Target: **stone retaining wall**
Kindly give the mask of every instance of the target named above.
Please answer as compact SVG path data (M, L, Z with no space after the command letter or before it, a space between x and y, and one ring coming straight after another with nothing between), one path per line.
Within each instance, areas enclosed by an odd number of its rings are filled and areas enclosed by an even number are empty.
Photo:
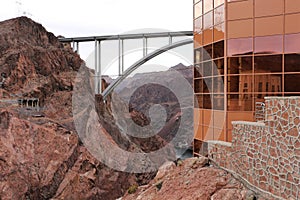
M264 99L266 104L265 123L247 122L232 122L234 128L232 133L233 137L232 143L228 143L208 141L208 145L209 157L220 166L228 169L236 173L250 183L268 193L268 192L285 199L300 199L300 109L300 97L269 97Z

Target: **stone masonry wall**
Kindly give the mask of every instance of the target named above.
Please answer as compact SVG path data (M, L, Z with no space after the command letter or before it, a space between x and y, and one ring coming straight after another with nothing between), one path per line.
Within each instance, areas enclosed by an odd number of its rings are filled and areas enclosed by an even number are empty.
M247 122L232 122L234 128L232 133L233 137L232 143L228 143L209 141L208 144L209 157L218 165L234 172L251 184L266 192L285 199L300 199L300 97L267 97L265 100L266 106L265 123Z

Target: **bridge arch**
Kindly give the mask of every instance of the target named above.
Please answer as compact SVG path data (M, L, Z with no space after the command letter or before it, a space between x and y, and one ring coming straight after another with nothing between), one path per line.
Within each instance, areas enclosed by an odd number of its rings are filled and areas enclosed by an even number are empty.
M184 40L167 45L156 50L150 53L136 62L124 71L124 73L112 82L102 93L103 99L105 100L110 93L128 76L135 70L148 61L157 56L165 52L178 47L183 46L194 42L193 41L192 39L187 39L185 40Z

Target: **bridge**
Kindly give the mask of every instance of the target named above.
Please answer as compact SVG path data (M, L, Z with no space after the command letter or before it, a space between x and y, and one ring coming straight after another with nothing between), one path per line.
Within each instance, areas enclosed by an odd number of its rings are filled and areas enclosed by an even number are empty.
M63 43L69 43L75 52L79 53L79 43L88 42L94 42L94 50L95 72L95 94L102 94L104 99L112 92L115 87L119 84L129 75L136 69L151 59L169 50L192 43L194 41L190 38L186 38L194 35L192 31L182 31L180 32L168 32L148 33L130 34L118 35L96 36L85 37L63 38L59 38L59 41ZM102 41L118 41L118 77L102 92L102 85L101 79L102 75L101 64L101 59ZM143 57L137 61L132 65L125 70L124 67L124 40L137 40L142 38L143 42L142 48L143 50ZM148 54L148 40L152 38L168 38L168 44L164 46L158 48L152 52ZM183 39L175 42L173 38L179 38L181 37L186 37Z

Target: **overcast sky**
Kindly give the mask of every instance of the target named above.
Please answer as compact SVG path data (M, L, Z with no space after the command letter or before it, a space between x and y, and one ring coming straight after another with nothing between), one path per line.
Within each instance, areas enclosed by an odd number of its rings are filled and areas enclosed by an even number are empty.
M129 33L145 32L143 29L153 30L157 32L168 31L187 31L193 29L193 0L83 0L85 1L64 0L0 0L0 21L24 15L42 24L48 31L53 32L56 36L61 35L67 37L110 35ZM160 65L166 65L169 67L177 64L181 62L187 65L190 63L181 60L176 56L163 56L160 58L154 59L153 62ZM82 58L92 65L93 60L88 61L87 58L93 58L93 52L94 44L80 43L80 54ZM177 48L178 53L192 61L192 47ZM139 51L140 56L125 56L125 68L142 57L141 51ZM106 61L102 60L102 65L107 66L117 55L115 50L110 56L105 55ZM118 46L108 44L110 49L106 49L106 52L110 52ZM166 43L162 42L162 46L168 44L168 39ZM118 65L115 60L113 66ZM88 67L94 68L93 65Z
M161 28L174 31L187 30L192 30L192 16L193 12L192 7L193 0L85 0L83 1L65 0L0 0L0 19L1 21L21 15L25 15L43 24L47 30L52 32L56 35L63 35L67 37L76 36L100 35L113 34L117 34L135 29L146 28Z

